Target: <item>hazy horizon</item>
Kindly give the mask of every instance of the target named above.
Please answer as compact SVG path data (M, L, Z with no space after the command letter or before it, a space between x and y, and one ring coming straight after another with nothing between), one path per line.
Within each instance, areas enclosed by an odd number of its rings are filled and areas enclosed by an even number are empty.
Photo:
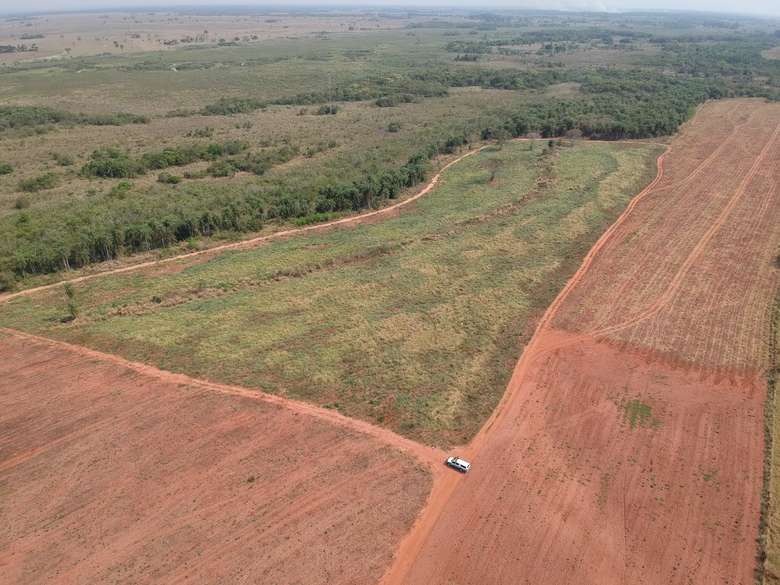
M420 3L409 0L363 0L359 2L341 1L296 0L284 2L254 2L250 0L122 0L113 2L104 0L32 0L20 8L18 4L6 5L7 0L1 0L0 5L0 14L20 14L62 11L79 11L137 9L156 9L194 7L248 7L281 9L290 7L301 8L351 7L356 8L380 7L384 8L453 9L482 10L495 9L608 12L653 11L688 11L773 17L780 17L780 4L774 0L746 0L740 3L737 10L733 3L721 0L525 0L518 2L503 0L492 0L482 3L465 0L426 0Z

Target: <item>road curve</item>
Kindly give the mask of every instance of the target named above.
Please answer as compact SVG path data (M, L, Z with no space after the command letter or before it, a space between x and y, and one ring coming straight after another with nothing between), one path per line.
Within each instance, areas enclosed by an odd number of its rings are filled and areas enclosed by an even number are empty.
M216 246L210 248L145 262L63 280L50 284L38 286L12 293L0 294L0 303L6 302L16 298L30 295L61 286L67 283L74 284L112 275L124 273L206 255L215 255L226 251L248 249L273 241L310 232L326 230L336 227L362 223L367 219L380 218L410 204L429 193L436 185L445 171L462 160L487 148L489 144L467 152L450 161L439 170L422 189L415 194L392 205L376 210L335 220L298 228L287 229L267 235Z
M364 421L344 416L336 411L253 389L192 378L183 374L169 372L144 363L130 361L115 355L105 353L88 348L7 328L0 328L0 332L21 340L55 347L66 350L78 357L103 361L167 382L192 386L223 394L238 396L281 406L294 412L314 417L342 427L368 435L382 442L412 455L431 468L435 475L440 472L445 455L439 449L421 444L401 436L389 430Z
M712 378L665 365L633 348L617 349L599 339L614 329L588 328L561 331L555 318L585 278L604 281L608 274L590 275L595 262L613 242L625 254L626 236L643 218L634 218L637 206L660 191L671 205L684 196L695 202L690 208L679 205L680 241L663 242L659 251L678 263L659 298L639 314L648 319L670 304L683 281L706 249L710 257L724 246L713 242L715 233L723 239L726 220L735 221L735 206L754 206L771 215L772 194L748 186L760 173L771 173L770 151L775 148L779 127L765 122L773 112L753 103L765 120L739 111L745 122L723 125L722 135L695 130L708 144L697 152L708 154L681 180L674 174L662 185L675 141L658 159L658 174L593 246L580 267L546 311L516 365L504 396L479 433L460 453L476 462L474 476L438 478L427 506L397 550L395 561L381 581L381 585L524 583L676 583L701 582L746 583L744 576L752 574L753 546L761 468L760 416L762 392L760 372L745 372L737 383L733 377ZM621 422L620 400L633 400L637 395L667 416L664 427L639 438ZM694 240L685 236L686 213L698 219L695 196L710 194L713 213ZM667 506L684 511L689 528L657 530L666 519L661 496L650 489L665 480ZM720 472L716 493L701 494L699 482L713 463ZM717 104L707 108L702 126L718 127L729 104ZM724 164L748 145L756 152L742 156L740 170L729 173ZM632 326L635 320L615 309L620 328ZM587 466L576 460L586 454L590 459ZM655 197L644 209L654 213ZM708 182L694 182L707 171ZM664 223L664 215L645 218ZM706 191L715 180L716 191Z

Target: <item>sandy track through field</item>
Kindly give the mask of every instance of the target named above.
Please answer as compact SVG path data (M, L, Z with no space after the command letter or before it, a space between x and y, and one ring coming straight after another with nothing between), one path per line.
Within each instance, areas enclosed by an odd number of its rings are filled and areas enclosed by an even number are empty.
M437 474L440 470L444 453L438 449L421 444L369 423L345 416L335 411L315 406L311 404L265 393L259 390L195 379L183 374L168 372L147 364L130 361L115 355L108 354L87 348L6 328L0 328L1 332L19 339L45 344L66 350L76 356L106 361L167 383L187 385L205 389L219 393L241 397L281 406L295 412L308 415L328 422L372 437L386 444L411 454L430 467ZM26 455L19 456L17 460L0 461L0 471L38 453L33 452Z
M755 160L747 174L742 180L738 188L720 214L684 261L672 280L662 294L648 307L636 316L617 324L588 333L595 337L608 335L634 325L652 317L668 304L679 291L683 281L693 265L698 261L715 234L721 229L744 194L748 186L755 177L761 167L764 163L780 132L780 124L778 124L759 155Z
M752 355L754 369L723 377L720 370L708 374L701 364L675 365L647 350L595 339L593 332L603 337L672 310L685 312L683 289L691 284L690 269L720 251L712 246L716 234L720 247L740 238L744 231L762 223L734 208L746 206L767 220L774 210L768 202L778 197L776 187L767 191L756 185L757 175L777 165L777 106L744 102L707 104L697 115L696 121L658 160L659 174L599 240L576 273L544 315L518 363L501 404L463 453L475 460L472 474L437 485L430 502L399 548L395 562L382 581L383 585L595 584L752 583L762 467L762 412L765 387L761 372L762 355ZM663 292L637 314L621 312L631 304L609 307L610 328L561 331L555 323L560 312L576 315L592 301L582 289L586 279L608 287L611 279L600 259L612 256L629 263L632 233L626 224L675 221L675 196L707 171L703 189L731 170L722 163L741 151L753 160L729 197L713 196L709 204L706 229L693 240L687 238L684 213L677 239L661 243L659 253L667 256L660 282ZM685 157L684 138L706 153L687 176L662 186L668 156ZM751 110L747 120L735 125L718 144L711 132L737 108ZM759 308L772 300L772 278L744 292ZM768 270L772 245L757 250L751 269ZM741 271L739 259L730 258L731 263L714 267L720 271ZM758 141L761 150L753 156L742 146ZM709 334L688 343L709 344Z

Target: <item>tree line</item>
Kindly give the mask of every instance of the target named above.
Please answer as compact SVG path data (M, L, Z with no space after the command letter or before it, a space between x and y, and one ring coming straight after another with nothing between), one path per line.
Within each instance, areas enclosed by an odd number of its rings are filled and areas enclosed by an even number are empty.
M111 126L117 126L129 124L145 124L150 120L145 116L127 113L95 114L72 113L41 106L0 106L0 131L10 129L61 124Z

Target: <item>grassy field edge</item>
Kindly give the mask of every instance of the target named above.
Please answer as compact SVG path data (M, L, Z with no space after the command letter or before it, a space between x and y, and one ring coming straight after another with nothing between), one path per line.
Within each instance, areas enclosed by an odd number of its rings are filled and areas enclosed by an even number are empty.
M780 420L777 415L779 405L778 400L777 384L780 373L780 289L776 294L770 325L769 348L769 369L767 373L767 391L765 411L765 455L757 555L756 580L758 584L780 584L780 544L778 540L780 529L780 511L779 507L780 491L780 454L776 451L780 442Z

